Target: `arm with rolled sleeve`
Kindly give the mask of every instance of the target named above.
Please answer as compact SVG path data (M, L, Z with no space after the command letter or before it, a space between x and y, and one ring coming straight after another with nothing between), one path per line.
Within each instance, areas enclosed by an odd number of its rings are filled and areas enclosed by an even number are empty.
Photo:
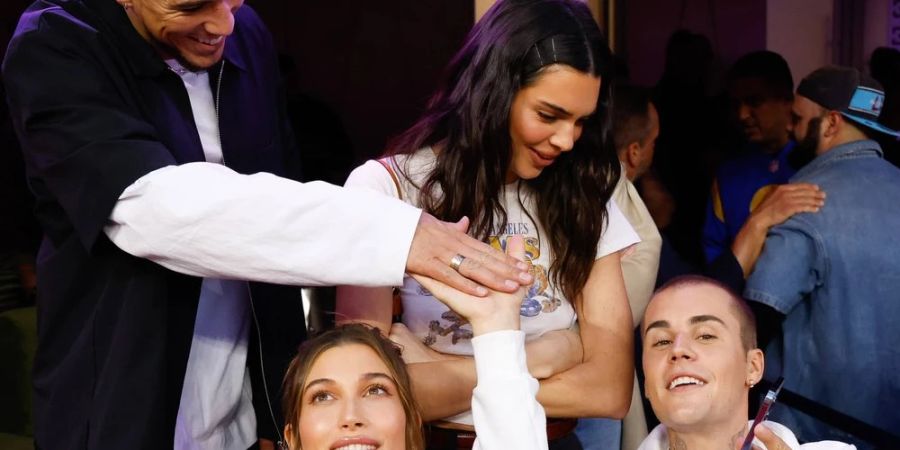
M524 332L517 330L502 330L474 337L472 341L478 382L473 392L472 411L477 437L473 450L486 450L516 449L521 450L544 450L548 448L546 432L546 418L543 408L535 398L540 383L528 373L524 348Z
M88 252L94 252L102 232L125 251L185 274L245 279L288 284L332 284L338 281L365 284L398 284L401 280L420 211L396 200L365 193L352 193L321 183L301 184L267 174L243 175L209 163L178 164L172 152L161 141L154 126L145 119L129 82L114 74L129 70L113 56L99 50L89 26L65 16L65 12L53 11L23 19L15 39L10 44L3 67L11 115L23 147L30 182L44 213L52 218L45 221L45 232L56 246L75 236Z
M795 216L783 224L772 228L769 232L762 252L753 271L748 279L744 293L745 298L768 305L780 313L786 314L798 304L827 277L823 241L812 226L801 216Z
M401 283L407 256L421 211L400 201L371 192L346 190L323 182L300 183L264 173L242 176L223 166L207 163L192 163L153 171L127 188L114 207L105 231L115 244L132 255L149 259L174 271L196 276L245 279L292 285L324 285L346 283L375 286Z

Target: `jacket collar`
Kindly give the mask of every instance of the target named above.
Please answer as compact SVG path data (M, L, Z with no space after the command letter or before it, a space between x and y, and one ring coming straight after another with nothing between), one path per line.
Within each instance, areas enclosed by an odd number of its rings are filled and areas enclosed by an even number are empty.
M167 70L167 66L163 59L158 55L152 45L145 40L136 30L122 7L113 0L83 0L84 4L98 16L113 35L123 52L125 58L135 73L140 76L154 77ZM235 32L226 39L223 59L242 70L246 70L245 58L238 43L236 38L239 32L237 21Z
M883 152L880 146L876 141L870 140L859 140L846 143L833 148L818 156L800 170L794 177L802 177L841 159L852 157L870 157L883 158Z

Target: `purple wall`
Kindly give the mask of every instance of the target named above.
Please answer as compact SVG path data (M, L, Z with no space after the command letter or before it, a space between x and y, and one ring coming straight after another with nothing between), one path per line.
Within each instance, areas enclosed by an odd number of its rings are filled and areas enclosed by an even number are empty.
M415 120L435 86L440 73L473 24L474 8L472 1L438 1L398 0L367 2L354 0L303 1L293 0L247 0L249 4L260 14L274 35L279 51L293 56L299 72L297 89L324 103L340 116L358 158L364 158L381 152L387 138L402 131ZM5 54L6 44L22 11L33 0L0 0L0 57Z
M339 113L358 157L369 157L383 150L386 139L404 130L417 118L434 88L442 70L462 42L473 22L474 8L472 1L438 1L398 0L367 2L355 0L304 1L290 0L250 0L250 4L260 13L272 32L281 51L293 56L298 68L300 90L318 99Z
M655 85L663 72L665 48L668 36L681 27L705 35L711 40L714 50L725 65L732 63L740 56L750 51L764 49L766 44L766 0L622 0L625 17L625 32L624 53L629 65L632 82L643 85Z

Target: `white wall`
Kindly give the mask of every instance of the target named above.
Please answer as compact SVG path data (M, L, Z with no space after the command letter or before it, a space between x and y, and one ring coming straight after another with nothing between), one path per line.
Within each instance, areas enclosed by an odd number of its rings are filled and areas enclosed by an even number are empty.
M789 63L794 79L795 85L804 77L815 69L831 62L832 22L833 2L829 0L767 0L766 41L766 48L782 55Z

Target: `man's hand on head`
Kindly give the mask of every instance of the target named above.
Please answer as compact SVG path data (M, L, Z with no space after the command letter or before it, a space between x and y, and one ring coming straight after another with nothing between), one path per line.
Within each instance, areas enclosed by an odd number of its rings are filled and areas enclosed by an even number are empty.
M520 286L532 284L533 278L528 271L527 264L465 234L469 224L468 219L464 218L456 223L443 222L428 214L423 212L419 220L408 256L406 269L409 274L428 277L441 282L465 293L481 297L488 295L488 289L510 293L517 291ZM463 258L455 270L450 263L460 254Z

